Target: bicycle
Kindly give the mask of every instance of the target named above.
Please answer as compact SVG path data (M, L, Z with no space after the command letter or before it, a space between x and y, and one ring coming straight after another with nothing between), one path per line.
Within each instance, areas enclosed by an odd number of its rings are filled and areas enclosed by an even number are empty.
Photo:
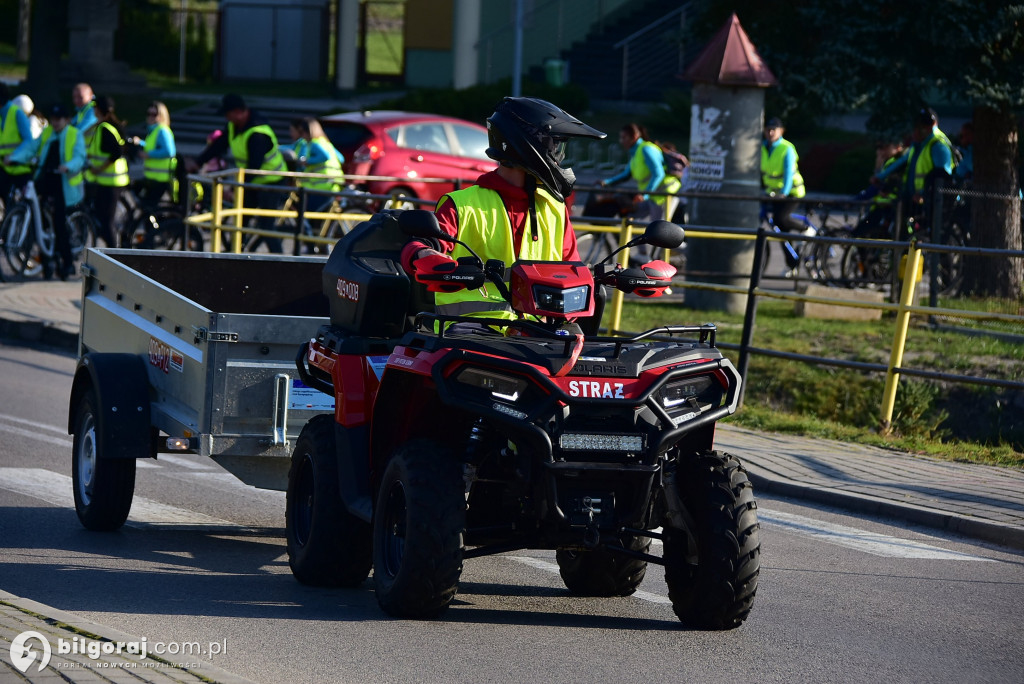
M819 229L806 214L793 213L789 215L804 226L803 233L788 233L775 224L773 213L767 203L762 203L760 209L760 222L771 234L791 236L781 240L781 248L787 256L787 265L794 261L798 264L784 273L782 277L799 279L801 266L810 279L828 284L835 281L837 274L837 267L841 256L840 251L835 245L807 240L799 240L798 236L812 237L816 236L831 237L838 237L842 235L841 229ZM766 278L768 265L771 260L772 244L775 240L765 241L765 250L761 267L761 277Z
M33 182L29 180L16 201L7 212L0 227L0 243L3 261L10 270L9 280L18 280L43 274L43 278L50 279L54 273L54 259L56 252L56 235L49 206L41 203ZM68 231L73 264L66 264L62 277L69 271L73 272L86 247L96 244L91 216L79 207L67 212L65 220ZM49 202L61 200L48 197Z

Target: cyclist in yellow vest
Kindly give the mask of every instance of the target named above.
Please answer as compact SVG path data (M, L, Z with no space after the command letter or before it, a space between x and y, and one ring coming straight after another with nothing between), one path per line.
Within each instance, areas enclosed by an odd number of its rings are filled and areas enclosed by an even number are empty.
M793 198L789 201L771 203L774 222L781 229L788 232L803 232L805 228L801 222L793 219L791 215L797 205L797 199L804 197L806 192L803 179L798 169L799 156L794 145L783 137L785 129L781 119L771 118L765 125L761 153L761 163L762 185L765 193L772 197L782 197ZM789 274L798 265L796 260L787 250L783 250L785 255Z
M6 202L13 187L22 187L29 178L30 167L16 162L11 156L23 156L24 150L32 145L33 139L30 122L25 112L15 104L10 95L9 89L6 83L0 82L0 134L0 201Z
M324 178L298 179L298 185L307 189L330 192L338 192L341 188L343 181L342 165L345 157L337 150L326 136L319 121L313 117L300 117L291 121L290 126L295 142L290 146L296 157L299 170L307 173L324 174ZM307 207L311 211L319 211L332 201L332 196L328 194L310 194Z
M646 132L643 127L635 123L627 123L619 131L619 143L627 152L629 160L624 170L614 176L600 181L600 185L607 186L616 185L631 178L636 181L639 194L633 198L633 215L644 216L651 220L663 218L670 221L672 217L678 200L674 195L648 195L653 192L677 193L681 187L680 178L666 173L664 154L656 143L646 140Z
M875 176L872 176L872 187L858 194L856 200L873 200L863 218L857 224L852 233L853 237L860 237L882 239L890 238L896 203L899 198L900 174L896 173L888 177L887 182L883 184L874 184ZM902 141L886 140L878 143L876 151L875 173L886 170L901 159L904 149Z
M125 156L124 123L116 116L114 100L107 96L97 98L95 107L98 122L91 138L87 135L88 164L85 181L92 186L93 209L99 225L98 237L108 246L117 246L119 229L116 223L116 212L123 189L129 185L128 165Z
M38 139L15 155L17 159L26 162L35 159L37 164L34 178L35 186L40 197L54 197L52 218L54 227L56 252L59 259L56 270L62 280L66 280L72 272L73 260L66 222L66 208L79 204L84 199L83 169L88 161L84 138L77 129L70 125L71 112L62 105L56 105L47 113L50 125L44 128ZM44 271L48 274L52 273L53 264L45 264Z
M583 123L549 102L532 98L506 97L487 120L489 143L486 155L499 162L498 168L479 177L475 185L446 194L439 200L435 212L442 230L469 245L483 260L500 259L509 267L517 260L579 260L576 239L565 202L576 181L571 169L561 168L567 140L577 137L600 139L606 135ZM515 316L492 284L478 290L434 293L437 313L511 319ZM449 243L430 245L420 240L411 240L402 251L402 264L410 275L425 270L448 270L454 258L469 255L463 246Z
M208 145L195 160L189 160L187 166L190 173L194 173L211 158L224 156L230 151L237 167L270 172L265 174L246 176L246 182L270 188L281 186L283 178L274 172L285 172L287 168L275 134L269 124L255 111L249 108L242 97L236 94L226 94L217 113L224 116L227 122L224 133ZM287 192L246 188L244 194L245 206L249 208L278 209L287 197ZM270 252L280 253L284 251L281 238L262 238ZM274 230L275 217L261 217L255 222L261 230Z
M938 127L938 118L933 109L925 107L919 110L914 116L912 123L912 144L897 161L877 174L872 182L883 182L894 173L903 173L904 182L902 192L903 198L910 201L913 206L923 204L928 184L936 177L949 178L954 171L955 164L952 150L953 146L949 139Z
M174 136L170 128L170 117L166 105L159 101L153 101L147 108L146 115L147 129L145 139L133 138L131 142L140 147L139 155L143 160L143 178L134 186L137 197L150 208L155 207L168 191L173 196L177 151Z

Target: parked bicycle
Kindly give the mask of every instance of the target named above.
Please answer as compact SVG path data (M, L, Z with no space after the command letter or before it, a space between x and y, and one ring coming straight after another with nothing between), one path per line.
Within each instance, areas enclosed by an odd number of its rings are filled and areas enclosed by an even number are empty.
M3 275L6 280L17 281L41 275L48 280L56 273L56 235L52 220L51 197L42 202L35 190L34 183L30 180L6 213L0 227L0 251L4 268ZM65 213L73 263L68 265L74 271L86 247L95 244L94 223L89 213L78 207Z

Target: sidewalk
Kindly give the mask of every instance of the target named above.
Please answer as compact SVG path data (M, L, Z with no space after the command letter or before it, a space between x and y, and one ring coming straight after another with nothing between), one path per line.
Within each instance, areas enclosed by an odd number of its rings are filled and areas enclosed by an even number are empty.
M768 492L868 514L878 515L958 534L1024 551L1024 471L979 465L947 462L874 447L791 435L765 433L723 424L717 431L716 447L741 457L758 492ZM0 340L54 348L76 354L82 282L77 278L68 282L0 283ZM29 681L239 682L243 680L204 662L194 670L155 662L140 669L117 671L127 659L123 656L103 655L97 661L75 654L55 655L50 668L38 673L34 666L25 674ZM55 644L57 639L93 634L114 642L135 640L61 611L0 592L0 681L7 681L9 642L26 630L36 631ZM91 667L114 668L102 671L105 681ZM9 676L22 681L13 668ZM40 644L29 640L37 653Z

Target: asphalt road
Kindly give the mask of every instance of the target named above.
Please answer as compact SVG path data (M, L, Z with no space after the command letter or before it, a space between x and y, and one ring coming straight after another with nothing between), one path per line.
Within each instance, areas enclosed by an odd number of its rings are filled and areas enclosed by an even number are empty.
M527 552L467 561L457 601L442 620L428 622L392 620L378 609L369 581L354 591L302 587L289 574L283 536L283 494L247 488L214 464L191 455L140 464L133 516L120 532L105 534L86 532L75 517L70 481L70 438L66 433L67 396L75 360L68 356L0 344L0 588L154 641L217 643L224 652L203 659L255 681L426 682L583 682L587 681L816 682L1019 682L1024 680L1024 617L1024 558L995 548L776 498L760 497L762 568L758 596L751 616L741 628L724 634L683 629L671 611L661 570L652 566L639 593L615 600L570 598L557 573L553 553Z

